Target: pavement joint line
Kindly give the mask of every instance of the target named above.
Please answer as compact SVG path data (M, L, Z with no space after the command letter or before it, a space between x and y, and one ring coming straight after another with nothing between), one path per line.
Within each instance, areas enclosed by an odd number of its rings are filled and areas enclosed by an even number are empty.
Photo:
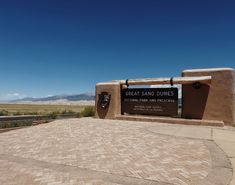
M210 181L213 181L214 178L219 175L217 171L215 171L219 168L220 170L227 171L226 173L230 174L229 180L227 180L226 184L229 184L233 177L233 171L234 171L230 158L224 151L216 142L214 139L195 138L175 135L159 133L149 130L152 128L150 127L145 127L145 129L142 129L153 134L160 135L164 135L177 138L185 138L195 140L199 140L203 141L209 150L211 154L212 162L212 167L214 167L214 169L212 169L212 172L208 174L208 176L204 179L210 179ZM224 155L225 161L225 163L227 158L228 160L226 165L218 165L218 160L214 155L214 151L212 150L217 150L219 153L219 155ZM207 181L203 181L197 184L198 185L205 185ZM217 181L216 183L215 181L213 185L217 185ZM218 147L217 148L215 147L213 147L213 145ZM218 182L218 185L220 185L220 182ZM229 167L225 166L228 165ZM223 180L226 181L226 179ZM230 171L232 172L229 172Z
M141 129L139 130L144 130L153 134L158 135L166 136L178 138L183 138L195 140L200 140L201 141L205 140L210 141L215 141L213 139L209 139L197 138L185 136L174 135L162 133L158 133L150 130L149 129L147 126L145 129Z
M215 137L213 133L211 136L211 138L214 142L215 140L215 138L213 137ZM212 130L212 134L213 132L213 128L211 128Z
M211 171L208 175L202 182L197 184L198 185L203 185L207 183L205 182L212 182L213 185L219 185L224 184L228 185L231 181L233 177L233 167L229 158L227 155L221 148L218 144L213 141L204 140L204 144L206 145L209 150L211 155L212 165ZM218 180L218 177L222 177L221 174L222 174L227 177L225 178L219 178ZM214 180L217 179L217 181Z
M173 184L165 182L159 182L159 181L140 178L129 176L120 175L106 172L94 170L87 168L83 168L71 165L52 163L48 162L39 160L37 160L30 158L25 158L17 156L11 155L1 154L0 152L0 159L22 164L29 166L30 165L37 166L41 168L45 168L63 172L70 171L70 174L72 169L72 173L75 177L78 174L88 173L86 175L87 178L94 178L95 177L96 179L112 181L114 183L120 183L123 185L133 185L133 181L135 185L163 185L173 185ZM61 171L61 167L63 167L62 169ZM85 179L87 179L86 178L82 178Z

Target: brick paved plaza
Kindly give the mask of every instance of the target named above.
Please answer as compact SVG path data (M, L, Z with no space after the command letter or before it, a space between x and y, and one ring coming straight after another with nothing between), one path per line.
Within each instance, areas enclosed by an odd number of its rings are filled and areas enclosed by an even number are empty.
M173 136L163 131L169 124L110 120L102 120L90 118L76 119L60 120L50 123L8 132L0 134L0 184L7 185L70 185L85 184L89 185L138 184L149 184L168 185L172 184L187 185L225 184L229 183L232 177L232 169L231 164L226 155L210 138L202 139ZM177 127L173 126L170 130L176 132Z

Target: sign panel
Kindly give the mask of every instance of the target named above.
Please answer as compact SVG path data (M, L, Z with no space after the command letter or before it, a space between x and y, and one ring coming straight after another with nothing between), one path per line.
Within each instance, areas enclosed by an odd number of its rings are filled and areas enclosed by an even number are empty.
M123 89L121 93L122 104L121 105L122 113L133 114L147 115L166 116L174 116L178 115L178 88L135 88L131 89Z

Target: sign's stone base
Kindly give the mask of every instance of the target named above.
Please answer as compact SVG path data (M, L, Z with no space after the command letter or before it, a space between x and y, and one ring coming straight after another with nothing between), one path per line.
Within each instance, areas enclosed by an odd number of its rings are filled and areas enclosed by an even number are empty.
M154 116L136 115L119 115L121 116L116 116L116 119L119 120L139 121L153 122L157 122L173 124L177 124L194 125L212 126L217 126L222 127L224 126L224 122L222 121L208 120L190 119L175 118L165 117Z

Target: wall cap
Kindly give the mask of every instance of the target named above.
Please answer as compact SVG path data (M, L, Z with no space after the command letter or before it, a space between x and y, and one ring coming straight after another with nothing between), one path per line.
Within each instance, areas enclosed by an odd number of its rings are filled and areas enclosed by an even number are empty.
M233 68L207 68L203 69L190 69L181 71L184 73L191 72L209 72L224 71L235 71Z

